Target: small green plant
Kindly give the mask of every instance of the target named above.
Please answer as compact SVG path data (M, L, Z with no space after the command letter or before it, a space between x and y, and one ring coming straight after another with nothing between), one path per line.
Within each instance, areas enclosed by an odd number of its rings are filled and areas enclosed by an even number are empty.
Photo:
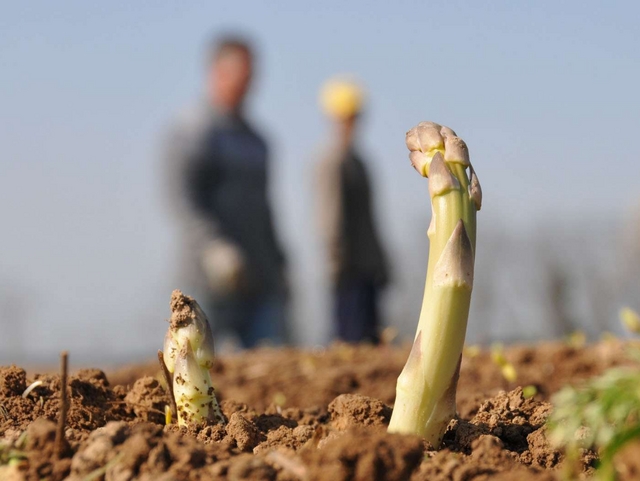
M0 440L0 468L4 466L11 468L12 467L18 466L26 460L27 456L23 449L26 439L26 432L25 430L18 438L12 441L6 440Z
M491 347L491 358L492 362L500 368L500 372L504 379L511 383L516 382L518 374L516 368L512 363L508 361L504 353L504 346L500 343L494 343Z
M628 307L623 307L619 312L620 321L625 328L630 332L636 334L640 334L640 316L637 312L632 309Z
M568 335L565 339L565 343L569 346L575 349L581 349L586 345L587 341L587 337L585 332L580 330L575 330Z
M219 408L209 371L213 364L214 358L213 336L207 318L195 299L184 295L180 290L174 290L171 299L171 308L172 314L169 327L165 337L164 349L158 354L165 368L165 375L172 399L175 404L179 425L210 423L223 423L224 419ZM168 422L172 416L167 415Z
M596 472L597 479L611 481L617 479L614 464L614 457L627 442L640 437L640 371L636 368L622 367L612 369L578 387L565 387L552 397L554 410L548 421L551 442L557 446L564 447L567 457L567 470L573 469L582 449L595 449L599 451L600 462ZM640 362L640 352L636 351L631 354Z
M435 447L440 445L445 428L456 413L455 397L470 304L473 281L476 231L476 211L480 209L482 196L479 182L470 162L467 146L451 129L432 122L422 122L407 133L406 141L412 166L423 176L429 178L429 193L431 198L432 216L428 232L430 243L428 266L423 302L414 343L406 364L397 382L395 403L389 427L390 432L410 433L422 436Z

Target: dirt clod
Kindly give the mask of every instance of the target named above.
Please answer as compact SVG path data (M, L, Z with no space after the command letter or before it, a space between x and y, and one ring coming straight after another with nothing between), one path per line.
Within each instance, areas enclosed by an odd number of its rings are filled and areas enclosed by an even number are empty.
M396 480L408 479L411 473L418 465L422 458L424 449L422 441L419 437L388 433L361 428L352 428L334 439L330 440L320 449L303 453L303 458L312 468L309 476L310 480L316 480L329 479L337 481L345 480L373 480L377 479Z
M353 394L344 394L339 396L329 404L328 408L331 416L332 424L336 429L342 430L357 426L388 426L392 410L377 399L373 399L365 396Z
M228 474L229 481L272 481L276 479L276 470L262 459L249 454L244 454L237 457L234 463L229 467Z
M157 380L153 377L145 376L135 382L131 389L126 395L124 400L138 419L161 424L164 423L165 417L164 408L169 405L169 398L165 391Z
M264 438L255 424L249 421L237 412L232 414L226 429L227 433L235 442L240 451L249 452L253 450Z
M0 395L5 396L21 395L25 390L27 386L26 381L26 372L22 369L15 366L6 367L0 368Z

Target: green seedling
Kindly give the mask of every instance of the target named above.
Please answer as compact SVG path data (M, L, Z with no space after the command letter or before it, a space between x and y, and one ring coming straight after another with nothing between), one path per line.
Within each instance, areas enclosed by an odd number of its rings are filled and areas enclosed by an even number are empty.
M640 334L640 316L637 312L632 309L628 307L623 307L619 312L620 321L625 328L630 332L636 334Z
M214 361L213 336L206 316L196 301L191 296L185 296L179 289L172 292L171 303L172 314L169 327L165 337L164 348L158 355L166 368L165 372L166 380L171 392L171 397L176 407L178 422L180 426L196 423L223 423L224 419L219 408L209 371ZM171 416L167 415L166 420L171 422Z
M517 380L517 371L514 365L507 360L504 354L504 347L501 343L496 343L491 346L491 359L500 369L501 374L505 380L512 383Z
M526 399L534 397L538 392L537 386L533 385L529 385L522 388L523 397Z
M4 466L11 467L17 466L23 463L27 459L27 455L23 450L26 440L26 431L23 431L18 438L12 441L6 440L0 440L0 467Z
M569 334L565 340L566 344L571 347L575 349L580 349L585 346L587 341L587 337L583 330L576 330Z
M481 354L481 350L480 346L476 345L465 345L463 349L463 355L471 359L476 357Z
M551 398L554 408L548 422L551 443L559 447L563 447L567 455L567 474L570 475L582 449L597 449L600 457L600 463L596 471L596 478L605 481L612 481L616 479L616 471L614 463L615 456L629 441L640 438L640 371L636 368L614 368L578 387L565 387ZM640 358L639 353L635 353L634 357Z
M407 133L406 141L412 166L424 177L428 177L432 211L431 223L428 230L430 245L424 296L416 336L407 362L397 381L395 404L388 431L421 435L434 446L440 445L445 428L456 413L455 395L465 337L473 283L476 231L476 211L480 209L482 196L479 181L470 163L467 145L451 129L431 122L422 122Z
M104 465L94 470L84 477L81 481L96 481L105 478L106 473L112 468L116 466L122 459L125 455L125 452L121 452L116 455L108 462Z
M27 398L32 391L43 384L43 380L36 380L28 386L22 394L22 398Z

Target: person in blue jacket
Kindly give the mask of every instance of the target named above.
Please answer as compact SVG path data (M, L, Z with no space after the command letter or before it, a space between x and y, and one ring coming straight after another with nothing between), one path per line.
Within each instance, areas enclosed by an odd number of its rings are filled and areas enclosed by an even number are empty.
M275 231L268 191L269 156L266 142L245 117L243 108L253 75L254 56L249 42L235 37L224 37L215 42L209 52L204 98L181 115L167 136L165 150L171 197L178 220L183 255L181 264L185 279L185 290L191 289L209 317L214 335L234 334L245 348L253 347L264 340L278 345L286 340L287 332L285 310L287 286L285 281L286 263L282 248Z

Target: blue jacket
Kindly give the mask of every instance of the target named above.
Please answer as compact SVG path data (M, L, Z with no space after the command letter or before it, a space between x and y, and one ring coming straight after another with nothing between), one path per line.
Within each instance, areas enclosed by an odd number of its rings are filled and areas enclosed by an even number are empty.
M275 233L268 193L268 151L266 143L240 115L218 113L205 101L179 118L167 136L165 147L171 202L178 217L182 245L184 250L181 264L188 283L204 293L209 288L202 266L202 251L212 240L223 239L238 246L246 259L246 283L242 291L233 294L242 297L251 297L278 292L282 287L285 259ZM215 298L217 293L210 293Z

